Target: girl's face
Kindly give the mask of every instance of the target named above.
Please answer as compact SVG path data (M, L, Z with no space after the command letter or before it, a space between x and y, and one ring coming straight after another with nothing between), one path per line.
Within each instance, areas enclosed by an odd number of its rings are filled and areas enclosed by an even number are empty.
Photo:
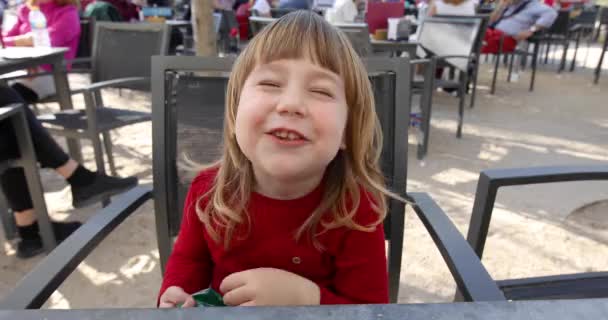
M347 106L343 82L340 76L317 65L307 59L284 59L256 66L244 83L236 115L236 137L239 147L252 164L257 184L269 183L275 186L314 180L320 181L328 164L332 161L343 144L343 139L347 118Z

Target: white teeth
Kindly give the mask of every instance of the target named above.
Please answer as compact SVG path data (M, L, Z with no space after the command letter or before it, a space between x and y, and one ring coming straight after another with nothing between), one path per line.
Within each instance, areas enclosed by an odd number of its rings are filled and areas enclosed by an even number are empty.
M273 134L277 137L282 139L291 140L295 140L300 139L300 136L297 134L292 132L284 131L275 131Z

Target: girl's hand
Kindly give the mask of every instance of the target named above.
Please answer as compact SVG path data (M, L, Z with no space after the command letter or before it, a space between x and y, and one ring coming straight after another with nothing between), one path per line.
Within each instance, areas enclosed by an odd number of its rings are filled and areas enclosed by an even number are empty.
M283 270L270 268L258 268L232 274L224 279L220 286L220 291L224 294L223 299L225 304L231 306L259 306L270 305L274 306L283 305L318 305L320 302L320 289L315 283L301 276Z
M179 306L184 307L195 307L195 302L191 295L187 294L182 288L176 286L172 286L167 288L160 298L159 304L159 308L174 308Z

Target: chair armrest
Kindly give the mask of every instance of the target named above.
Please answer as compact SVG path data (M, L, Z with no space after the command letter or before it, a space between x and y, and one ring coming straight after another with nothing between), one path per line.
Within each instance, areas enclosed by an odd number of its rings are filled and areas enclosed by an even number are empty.
M457 284L459 290L463 295L466 301L496 301L505 300L504 296L495 282L491 277L475 253L458 230L444 212L428 194L424 193L410 193L408 194L414 201L413 207L438 248L452 275Z
M99 90L110 87L114 87L119 85L142 84L150 83L150 79L145 77L130 77L128 78L123 78L104 81L91 84L85 87L74 90L70 93L75 94L92 93Z
M121 223L146 201L152 197L152 188L148 186L139 186L115 198L109 206L100 210L83 225L65 240L21 280L17 284L15 288L0 302L0 309L33 309L40 308L50 296L101 241L108 235Z
M430 63L432 61L429 59L413 59L411 60L410 61L410 65L422 65Z
M485 243L498 188L505 186L524 185L546 183L576 181L601 180L608 180L608 166L604 165L598 166L558 166L503 169L494 169L482 171L478 181L474 204L468 233L467 240L473 248L480 259L482 256Z
M79 57L81 58L77 58L66 60L65 61L66 65L68 63L74 64L81 63L92 63L92 58L90 57Z
M471 59L475 57L472 55L446 55L442 56L434 56L432 57L438 60L453 59L457 58L464 59Z
M504 294L511 300L546 300L569 299L605 298L608 291L608 272L590 272L586 273L568 274L562 275L537 277L529 278L502 280L497 282Z

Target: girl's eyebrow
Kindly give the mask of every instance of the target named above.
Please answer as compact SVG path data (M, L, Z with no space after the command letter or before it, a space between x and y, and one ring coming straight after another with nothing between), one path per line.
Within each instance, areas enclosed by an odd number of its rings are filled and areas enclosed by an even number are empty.
M312 70L311 69L309 76L312 79L324 79L329 80L335 83L339 83L340 79L337 75L332 72L330 72L320 68L316 68Z
M311 72L307 72L307 77L311 79L326 79L336 83L340 83L340 77L334 73L318 66L316 66L309 71ZM285 72L286 67L280 62L271 62L260 66L260 71L269 71L281 74Z

